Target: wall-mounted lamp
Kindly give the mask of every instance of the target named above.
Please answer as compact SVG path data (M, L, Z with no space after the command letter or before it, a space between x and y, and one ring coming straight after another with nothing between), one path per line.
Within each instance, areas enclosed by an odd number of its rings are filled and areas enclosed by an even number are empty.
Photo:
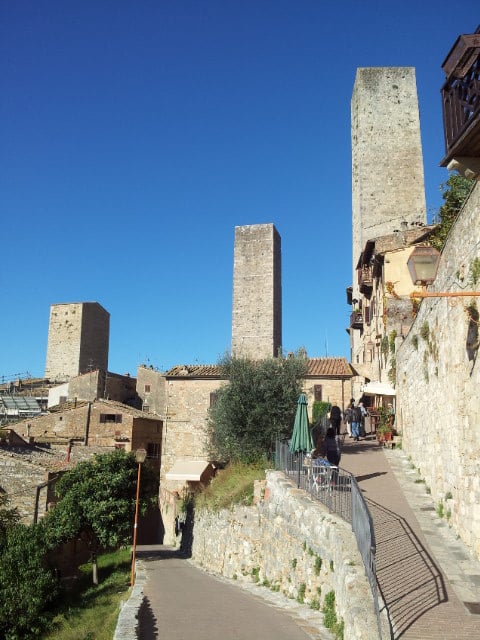
M426 291L426 286L432 284L436 277L440 258L440 252L432 246L416 246L413 250L407 262L407 266L414 285L422 285L422 291L414 292L410 294L410 298L445 297L463 297L480 296L480 291L430 292Z

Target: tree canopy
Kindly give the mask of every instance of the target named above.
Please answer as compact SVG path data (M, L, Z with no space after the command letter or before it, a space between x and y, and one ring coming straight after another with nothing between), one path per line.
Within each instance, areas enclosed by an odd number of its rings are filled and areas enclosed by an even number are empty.
M292 432L298 397L302 390L302 380L306 374L307 366L305 357L297 356L285 358L274 358L257 361L239 358L226 357L220 364L224 374L229 382L218 390L215 402L210 410L210 422L212 455L222 462L234 461L253 462L272 453L276 439L289 437Z
M80 537L85 541L92 554L95 580L96 555L101 548L115 548L131 542L135 507L137 472L138 467L134 454L119 450L114 452L98 455L94 459L80 463L74 468L63 475L56 484L55 488L59 501L44 519L47 539L52 546ZM147 464L143 464L140 487L139 512L144 513L152 499L157 495L158 483L156 475Z
M47 562L47 548L44 541L42 528L38 525L27 526L16 524L6 528L0 549L0 637L9 640L24 640L38 637L49 621L49 607L59 594L59 584Z

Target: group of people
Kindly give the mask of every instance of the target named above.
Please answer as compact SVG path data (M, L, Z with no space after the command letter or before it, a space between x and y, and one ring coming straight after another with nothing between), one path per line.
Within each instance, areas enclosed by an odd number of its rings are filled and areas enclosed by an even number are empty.
M319 438L317 445L312 453L312 459L319 458L325 458L331 465L338 466L341 458L340 437L342 421L345 421L347 434L356 441L366 437L365 424L365 419L368 413L362 401L356 403L353 397L348 406L343 414L340 408L336 405L331 406L329 417L330 424L331 426L327 429L325 439ZM394 421L394 411L391 403L388 403L388 410Z
M345 421L348 435L356 441L359 441L360 437L365 437L365 418L367 415L367 411L362 402L355 403L355 401L352 397L343 417ZM342 413L340 409L337 405L333 405L331 408L329 417L331 426L337 436L339 436L342 422Z

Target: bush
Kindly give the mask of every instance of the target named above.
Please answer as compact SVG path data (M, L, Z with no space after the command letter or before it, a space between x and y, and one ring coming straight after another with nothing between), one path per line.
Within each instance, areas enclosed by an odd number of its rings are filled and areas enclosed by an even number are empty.
M59 593L59 587L51 569L46 564L47 551L41 527L37 525L31 526L17 525L7 530L0 558L0 637L6 640L25 640L38 637L45 628L50 618L47 610Z

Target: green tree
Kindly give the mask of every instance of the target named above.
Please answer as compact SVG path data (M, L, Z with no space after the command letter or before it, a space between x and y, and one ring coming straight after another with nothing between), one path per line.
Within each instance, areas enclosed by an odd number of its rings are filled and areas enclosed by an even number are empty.
M457 174L450 174L446 182L441 185L442 197L444 203L440 208L435 221L438 225L434 232L430 236L431 244L440 251L442 250L449 232L472 188L476 182Z
M273 450L275 439L288 437L292 432L298 397L302 390L302 380L306 374L307 364L305 357L298 356L283 358L273 358L260 361L227 357L220 363L223 373L229 382L217 392L216 400L210 411L210 431L212 447L212 455L225 462L232 461L253 462L271 454Z
M98 455L93 459L79 464L73 469L65 473L57 483L55 488L59 501L44 519L48 539L52 547L80 537L87 545L91 554L94 584L98 584L97 555L100 549L112 549L131 542L135 507L137 472L138 467L134 454L119 450L114 452ZM143 464L141 476L139 510L143 515L158 492L157 476L147 464Z
M59 585L47 563L47 550L43 535L42 528L38 525L26 526L18 524L7 528L0 551L0 637L6 640L24 640L38 637L49 621L48 607L56 598L59 592Z
M3 493L0 493L0 548L4 543L6 534L8 529L18 523L20 519L20 516L17 508L13 508L8 506L9 504L7 495Z

